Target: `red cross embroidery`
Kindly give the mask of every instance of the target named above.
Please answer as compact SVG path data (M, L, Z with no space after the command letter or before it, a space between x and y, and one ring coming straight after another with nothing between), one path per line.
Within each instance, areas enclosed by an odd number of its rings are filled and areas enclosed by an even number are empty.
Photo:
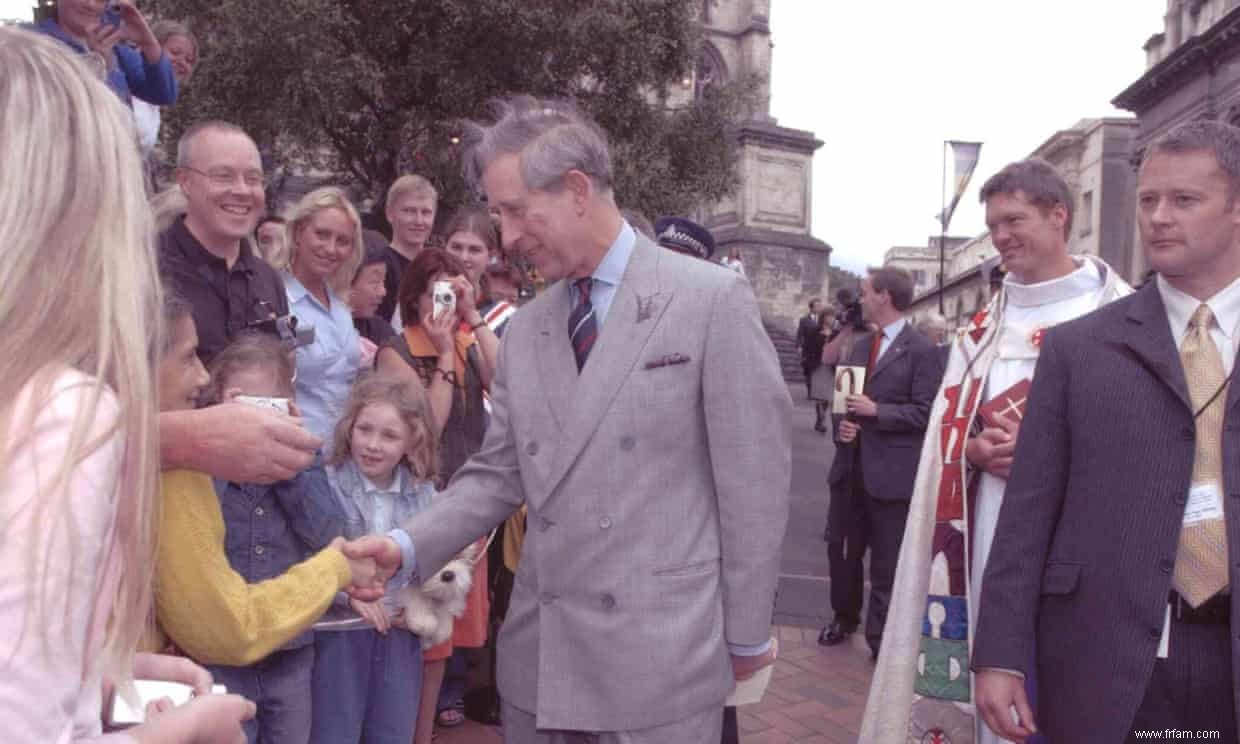
M1032 334L1031 341L1034 346L1040 348L1041 343L1045 334L1045 328L1039 328Z
M950 740L944 732L938 728L928 733L923 739L924 744L950 744Z

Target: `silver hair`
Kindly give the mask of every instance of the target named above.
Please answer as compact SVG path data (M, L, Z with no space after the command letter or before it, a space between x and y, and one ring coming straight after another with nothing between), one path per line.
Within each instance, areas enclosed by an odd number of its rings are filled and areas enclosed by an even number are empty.
M575 169L588 176L601 191L609 192L612 186L613 174L607 137L600 127L572 103L522 95L491 101L494 123L465 122L463 166L466 180L476 189L480 184L483 172L496 159L505 155L518 155L521 175L527 187L540 190L558 190L567 174Z
M945 317L937 312L931 311L917 321L915 328L919 331L928 334L929 331L934 330L945 331L949 329L949 324Z

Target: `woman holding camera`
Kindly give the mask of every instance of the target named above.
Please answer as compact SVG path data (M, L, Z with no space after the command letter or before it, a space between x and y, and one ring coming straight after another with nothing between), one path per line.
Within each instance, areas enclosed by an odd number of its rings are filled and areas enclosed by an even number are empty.
M296 399L309 431L324 440L326 450L330 451L332 434L358 372L361 353L360 338L354 326L350 307L345 299L364 250L360 217L340 188L328 187L309 192L293 209L287 223L290 251L288 271L284 278L291 312L301 325L310 324L315 328L313 341L296 349Z
M426 248L413 259L402 277L397 299L404 332L385 343L377 355L377 366L381 373L408 376L414 374L427 391L440 442L442 482L446 484L467 459L481 448L485 427L483 392L493 380L499 342L477 309L476 291L462 263L440 248ZM456 620L453 639L423 652L424 672L415 744L429 744L436 717L436 709L446 665L454 646L475 647L485 645L488 614L486 560L477 562L464 616Z

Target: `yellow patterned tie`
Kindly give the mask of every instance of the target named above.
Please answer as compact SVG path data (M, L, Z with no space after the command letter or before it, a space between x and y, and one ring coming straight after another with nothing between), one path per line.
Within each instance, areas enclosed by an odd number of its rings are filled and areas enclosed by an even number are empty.
M1183 527L1180 536L1172 585L1191 606L1197 607L1226 587L1228 583L1226 526L1222 515ZM1217 347L1209 335L1209 329L1214 317L1209 307L1203 303L1193 314L1180 352L1191 401L1195 411L1206 405L1212 396L1219 392L1225 381L1222 359ZM1194 486L1214 484L1221 496L1222 472L1221 440L1226 394L1224 390L1197 417L1192 482Z

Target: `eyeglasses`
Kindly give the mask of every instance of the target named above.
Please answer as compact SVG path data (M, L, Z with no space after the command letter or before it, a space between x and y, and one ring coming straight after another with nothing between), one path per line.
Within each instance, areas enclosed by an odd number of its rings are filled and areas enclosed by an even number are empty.
M205 172L189 166L178 166L182 169L193 172L206 177L212 184L222 187L227 187L233 185L240 178L248 188L258 188L266 186L266 176L259 170L250 170L239 173L233 169L223 168L215 168Z

